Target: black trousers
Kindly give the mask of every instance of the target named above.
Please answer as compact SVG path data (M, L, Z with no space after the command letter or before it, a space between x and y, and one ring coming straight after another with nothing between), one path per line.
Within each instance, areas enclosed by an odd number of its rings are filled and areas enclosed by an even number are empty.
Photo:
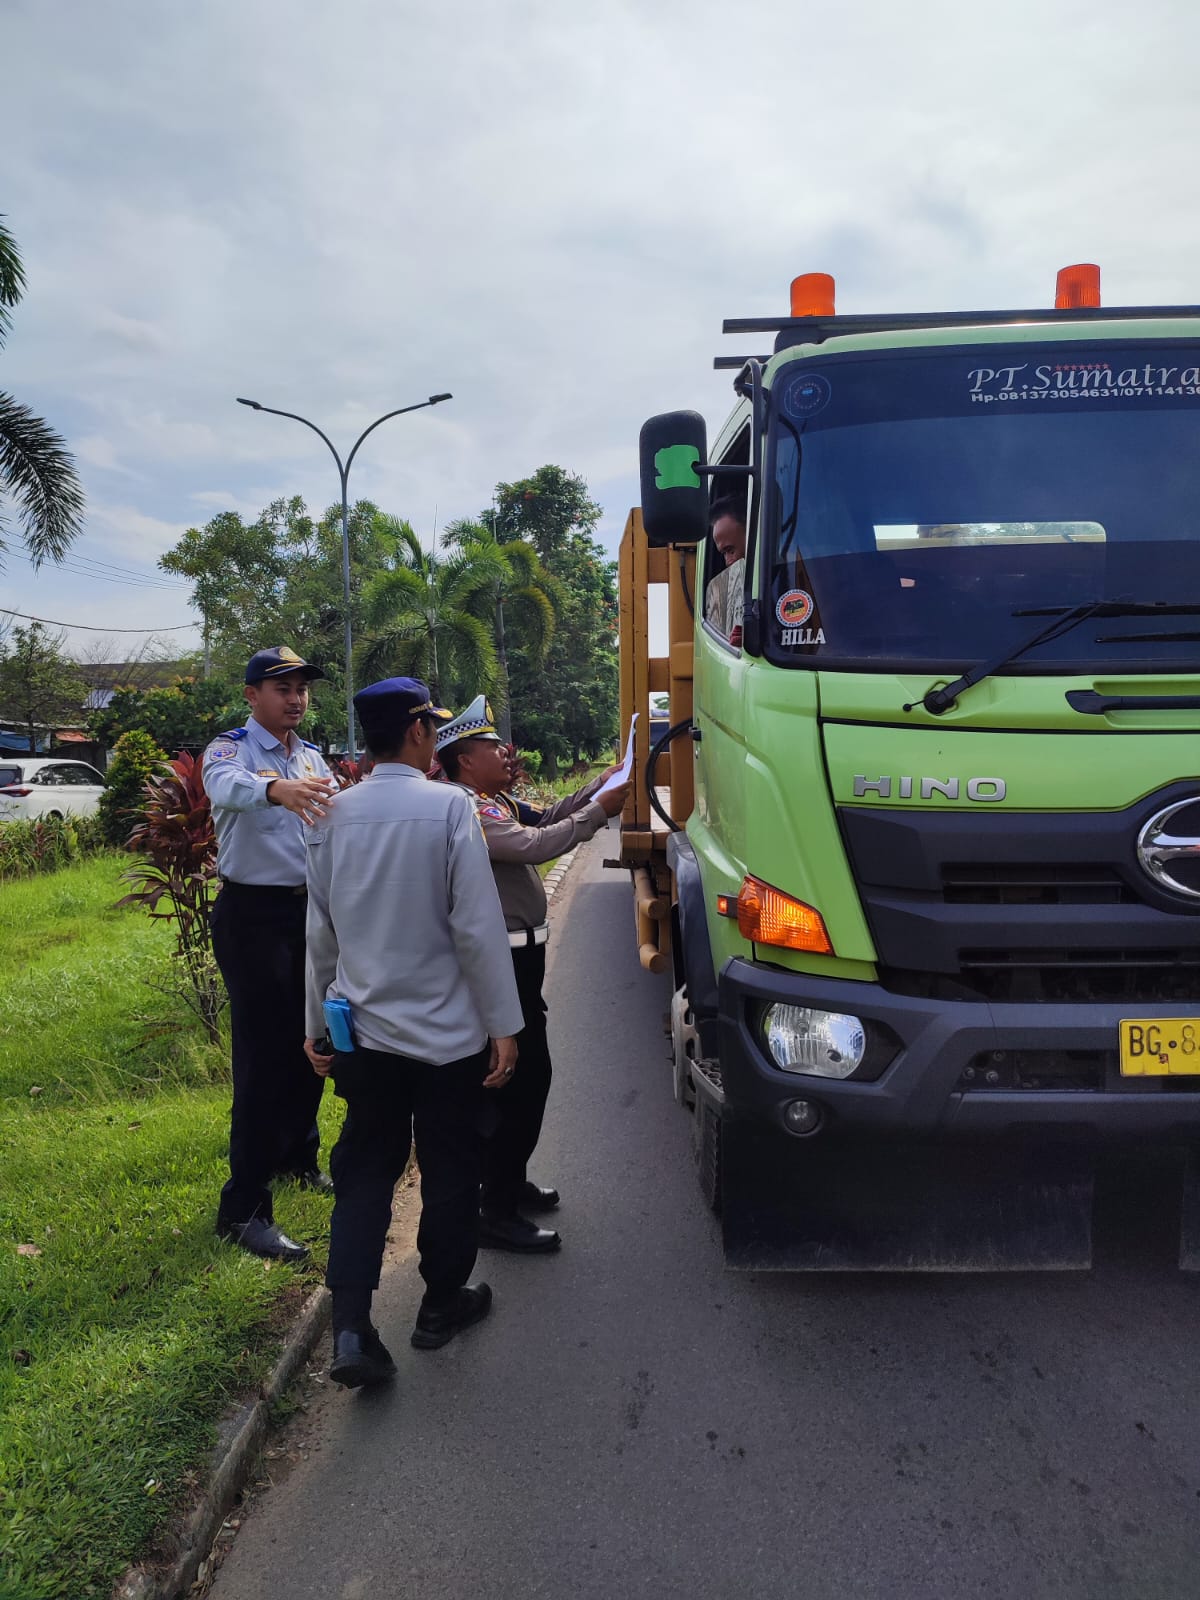
M347 1102L347 1114L329 1163L336 1191L326 1283L332 1290L377 1288L396 1184L405 1168L414 1137L421 1174L422 1207L418 1235L419 1268L431 1304L449 1301L469 1277L477 1254L480 1165L479 1116L490 1051L440 1065L360 1047L348 1054L337 1053L332 1071L336 1094Z
M237 1225L256 1217L273 1220L270 1179L277 1174L298 1173L316 1167L319 1136L315 1122L324 1084L303 1053L304 1019L306 896L284 888L246 886L225 882L216 898L211 921L214 954L229 996L232 1031L233 1100L229 1150L230 1177L221 1194L217 1225Z
M546 1005L541 992L545 974L546 945L514 949L512 954L524 1025L517 1038L518 1057L514 1076L506 1086L491 1092L495 1103L494 1127L485 1141L482 1204L487 1211L506 1216L518 1208L529 1161L538 1142L552 1076L552 1065L547 1042Z

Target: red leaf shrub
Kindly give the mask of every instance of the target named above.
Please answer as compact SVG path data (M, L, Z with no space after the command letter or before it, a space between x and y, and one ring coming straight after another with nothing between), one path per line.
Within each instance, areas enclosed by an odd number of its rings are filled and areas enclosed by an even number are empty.
M142 819L129 835L128 847L143 858L121 876L134 887L118 904L140 904L151 917L174 920L176 944L174 958L185 974L182 993L214 1043L219 1039L217 1022L226 999L212 953L209 916L216 889L216 839L209 799L201 781L201 760L185 751L145 780Z

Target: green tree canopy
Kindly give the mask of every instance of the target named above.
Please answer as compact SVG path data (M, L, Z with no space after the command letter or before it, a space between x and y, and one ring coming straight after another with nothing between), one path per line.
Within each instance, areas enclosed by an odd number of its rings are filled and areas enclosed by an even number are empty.
M508 580L509 566L496 545L471 544L445 555L425 551L409 523L399 519L382 518L400 558L369 581L364 591L365 636L359 655L363 679L400 674L417 677L428 683L435 697L445 704L461 696L465 686L474 685L472 692L496 693L500 682L499 665L490 622L480 616L496 587Z
M241 688L223 678L180 677L172 686L116 689L108 706L90 715L89 724L94 737L112 748L126 731L139 730L145 732L163 749L172 751L205 745L219 732L240 725L248 714Z
M494 506L481 513L478 520L494 527L497 540L503 544L518 539L528 539L551 571L555 571L555 562L577 537L592 538L603 509L591 499L585 481L557 466L547 464L528 478L496 485Z
M318 521L311 517L299 497L275 500L251 523L233 511L220 513L201 529L189 529L158 565L191 581L192 603L201 614L211 657L218 676L240 684L248 658L259 649L287 643L325 671L326 678L313 684L312 711L304 735L340 746L345 737L344 600L340 506L330 507ZM351 627L356 640L364 628L363 592L369 577L406 559L396 540L395 519L382 517L375 505L363 499L354 505L348 518L351 574Z
M557 627L543 656L517 640L510 648L510 689L513 737L520 746L541 751L548 775L554 776L561 762L595 757L608 750L616 739L618 710L616 570L594 535L602 510L590 497L584 479L548 464L526 479L497 485L494 521L497 539L506 547L517 540L530 543L563 594ZM478 520L492 524L493 513L489 508Z
M506 742L511 741L511 724L508 657L511 642L534 665L544 662L566 595L562 586L545 567L532 544L521 537L500 544L490 524L462 519L449 524L443 537L443 545L469 555L473 552L487 555L495 575L489 586L481 587L471 605L491 627L497 656L496 698L500 708L500 730ZM473 698L468 684L461 698ZM499 555L499 564L490 558Z
M75 665L63 655L63 636L49 633L41 623L34 622L28 627L14 627L0 652L0 715L23 729L29 738L31 754L45 738L47 730L59 725L78 726L88 690Z
M84 499L73 460L62 439L48 424L8 393L0 390L0 569L7 546L5 536L8 525L6 502L14 503L20 537L35 567L46 560L61 561L81 531ZM23 295L25 284L24 269L14 237L0 217L0 349L11 326L11 312Z

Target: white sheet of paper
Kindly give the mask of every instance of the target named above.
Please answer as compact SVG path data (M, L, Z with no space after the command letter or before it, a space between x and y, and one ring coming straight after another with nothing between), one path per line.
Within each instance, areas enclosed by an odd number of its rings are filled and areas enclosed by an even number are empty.
M635 712L632 716L624 756L618 769L601 787L596 793L603 794L621 786L629 781L632 770L634 747L634 735L639 714Z

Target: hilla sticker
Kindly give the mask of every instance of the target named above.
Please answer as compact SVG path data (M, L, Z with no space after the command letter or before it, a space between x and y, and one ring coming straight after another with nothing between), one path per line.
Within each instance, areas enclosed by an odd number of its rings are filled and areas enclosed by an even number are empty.
M802 589L794 589L786 592L778 599L775 610L778 621L782 624L781 645L786 646L811 645L823 645L825 641L824 631L819 627L813 628L803 626L812 615L814 607L811 595Z
M778 621L785 627L797 627L806 622L814 610L811 596L805 590L793 589L784 593L776 603L776 613Z

